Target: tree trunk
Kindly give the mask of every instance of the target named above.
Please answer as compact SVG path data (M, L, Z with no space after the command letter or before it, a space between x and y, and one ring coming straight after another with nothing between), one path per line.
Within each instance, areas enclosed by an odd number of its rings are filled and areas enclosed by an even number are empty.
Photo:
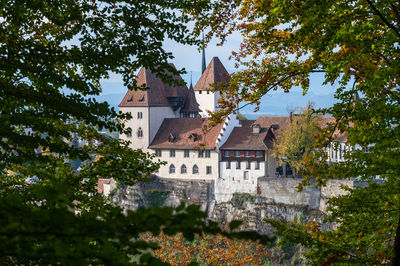
M399 216L398 223L396 231L394 246L394 250L393 254L392 263L393 266L397 266L400 265L400 214Z

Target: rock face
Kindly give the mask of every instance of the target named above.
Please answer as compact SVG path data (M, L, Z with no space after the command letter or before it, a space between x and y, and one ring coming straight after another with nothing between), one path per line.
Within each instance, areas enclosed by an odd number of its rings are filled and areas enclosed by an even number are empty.
M195 204L200 205L202 210L206 212L211 219L226 225L234 219L244 220L243 229L254 230L264 234L271 234L271 227L263 221L264 217L282 221L297 221L301 223L312 221L322 222L327 201L331 197L347 193L342 187L347 186L351 188L358 186L366 186L365 182L350 180L330 180L325 188L316 188L312 184L301 191L297 192L297 186L301 180L292 178L258 178L257 191L253 193L233 193L228 186L224 189L220 187L215 193L216 184L214 180L191 180L154 178L149 182L141 182L134 186L124 186L117 189L115 184L112 180L108 185L107 191L114 191L110 193L111 200L127 210L134 210L140 207L165 206L177 206L183 201L187 204ZM218 193L224 193L224 197L230 193L228 202L215 201L223 197L218 197ZM331 227L331 224L324 224L322 229Z

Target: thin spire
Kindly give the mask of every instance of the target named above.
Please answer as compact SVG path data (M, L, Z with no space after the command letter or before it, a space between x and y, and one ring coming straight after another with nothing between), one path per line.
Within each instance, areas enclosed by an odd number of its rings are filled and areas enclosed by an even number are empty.
M204 31L203 34L203 42L202 57L202 74L203 74L206 68L205 52L204 45Z
M192 71L190 71L190 85L189 89L193 89L192 78Z

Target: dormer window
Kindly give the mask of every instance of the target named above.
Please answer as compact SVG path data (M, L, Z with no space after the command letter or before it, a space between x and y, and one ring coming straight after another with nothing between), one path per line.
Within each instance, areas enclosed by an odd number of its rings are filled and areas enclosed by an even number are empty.
M251 127L253 127L253 134L259 134L261 129L261 126L259 124L255 124Z
M133 96L129 96L131 97L127 99L127 102L132 102L133 100Z
M141 94L138 99L139 103L140 102L144 101L144 94Z
M175 134L170 133L168 137L168 142L174 142L176 139L177 138L173 135Z
M189 135L189 139L193 141L195 141L199 140L200 136L198 134L194 133L193 133Z

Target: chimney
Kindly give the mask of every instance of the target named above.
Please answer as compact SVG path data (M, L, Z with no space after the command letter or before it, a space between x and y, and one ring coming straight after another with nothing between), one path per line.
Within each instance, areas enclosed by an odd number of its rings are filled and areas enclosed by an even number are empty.
M289 116L290 120L290 123L294 122L293 121L293 111L290 112L290 118Z
M260 126L259 124L254 124L253 127L253 134L254 134L258 135L260 132L261 127Z

